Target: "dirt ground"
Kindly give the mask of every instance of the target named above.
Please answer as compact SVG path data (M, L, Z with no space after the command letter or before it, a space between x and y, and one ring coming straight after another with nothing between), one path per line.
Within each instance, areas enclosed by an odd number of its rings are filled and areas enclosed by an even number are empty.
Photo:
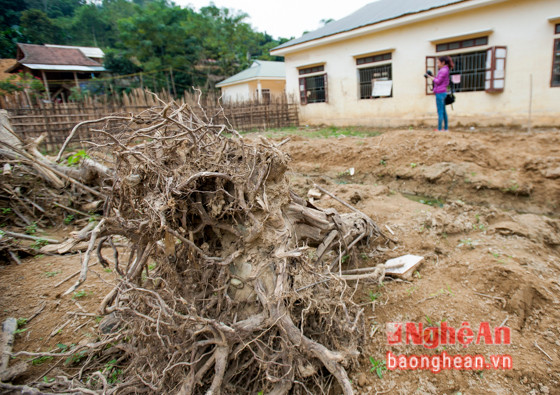
M349 372L358 394L522 394L560 394L560 388L560 221L560 134L559 130L526 131L499 129L456 130L448 133L409 129L383 131L376 135L357 137L308 138L299 133L282 147L293 159L289 175L294 190L303 196L316 184L340 197L371 217L397 243L385 248L373 248L361 257L360 266L374 265L388 259L411 253L424 257L423 263L409 278L396 280L386 278L383 284L361 283L356 287L355 302L365 306L371 341L363 345L359 368ZM100 319L96 311L101 299L111 288L115 273L93 265L88 281L71 297L60 297L75 279L55 285L80 269L80 255L30 257L20 265L0 266L0 320L10 317L27 318L43 308L16 337L15 350L47 351L87 341L95 336ZM511 329L511 345L441 345L432 350L420 345L388 345L385 325L392 322L421 324L428 326L446 325L459 329L466 322L477 333L480 324L488 321L490 328L505 326ZM372 361L385 361L387 350L396 355L482 355L488 361L495 355L510 355L513 369L444 370L438 373L424 370L386 370L381 365L378 376ZM80 368L65 364L65 358L35 361L23 380L53 377L62 370L68 374L77 374ZM349 210L324 194L315 204L345 212Z

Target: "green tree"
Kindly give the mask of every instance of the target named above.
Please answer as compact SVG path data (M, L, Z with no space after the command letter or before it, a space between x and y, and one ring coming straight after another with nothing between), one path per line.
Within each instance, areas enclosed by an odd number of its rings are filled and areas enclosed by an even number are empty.
M195 30L197 14L187 8L183 9L177 6L170 6L164 1L153 1L143 8L142 12L128 18L121 19L118 23L120 35L120 48L125 51L129 59L134 58L140 62L145 72L153 73L168 70L172 67L179 71L178 76L182 75L181 80L177 81L182 89L188 88L192 85L201 83L200 76L195 67L201 51L201 43ZM160 87L165 85L166 74L160 74L153 77L158 79ZM151 80L147 80L149 86Z
M26 0L21 3L25 3L25 9L35 9L43 11L49 18L55 18L72 16L77 9L82 6L86 4L86 0Z
M14 26L19 24L19 19L22 11L26 9L25 3L21 1L5 0L0 0L0 10L3 10L0 13L0 31L3 31Z
M21 31L25 41L32 44L57 43L57 34L58 30L51 20L43 11L35 9L23 11L21 15Z

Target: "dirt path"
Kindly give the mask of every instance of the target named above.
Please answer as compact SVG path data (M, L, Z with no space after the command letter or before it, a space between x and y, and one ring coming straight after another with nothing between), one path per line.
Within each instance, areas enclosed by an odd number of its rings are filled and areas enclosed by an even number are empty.
M503 130L463 131L440 134L423 130L389 130L377 136L312 139L294 136L283 147L293 158L291 177L295 191L304 196L315 182L370 216L398 242L394 251L373 251L363 257L363 265L373 265L387 258L410 254L424 256L424 263L412 277L404 281L386 281L382 284L360 283L355 294L355 302L365 304L371 342L363 345L360 368L349 373L358 393L425 394L560 393L560 297L560 220L556 219L560 212L560 134L556 131L531 133ZM0 266L0 321L8 317L28 317L44 304L44 310L26 326L27 330L17 336L15 350L46 351L64 345L86 341L97 331L96 310L101 298L110 289L113 274L96 265L80 296L58 297L72 282L53 288L56 283L79 269L79 255L58 257L43 256L25 260L21 266ZM511 329L511 345L440 345L433 350L420 345L388 346L384 327L389 322L414 323L429 326L446 324L457 329L466 321L476 333L481 323L488 322L491 328L503 325ZM373 361L384 361L387 351L400 355L442 354L481 355L489 362L491 355L510 355L514 364L512 370L445 370L438 373L427 371L381 371L383 378L370 371ZM26 378L37 378L58 363L47 376L52 377L58 368L73 373L61 360L35 364ZM315 203L322 207L333 207L342 212L349 211L334 200L324 196ZM76 318L52 336L55 330L68 321L68 317ZM93 316L67 314L85 311Z

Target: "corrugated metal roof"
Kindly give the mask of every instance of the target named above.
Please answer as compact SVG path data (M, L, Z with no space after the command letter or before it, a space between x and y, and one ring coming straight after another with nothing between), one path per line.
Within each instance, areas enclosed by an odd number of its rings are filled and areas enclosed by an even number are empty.
M250 67L228 78L216 85L216 87L219 87L243 81L246 81L261 78L272 78L285 79L285 66L284 62L255 60Z
M105 67L99 66L86 66L64 65L52 65L34 64L30 64L22 63L22 65L34 70L39 70L62 71L78 71L93 72L97 72L106 71Z
M47 44L43 44L47 47L62 48L66 48L77 49L81 51L84 55L90 58L104 58L104 53L100 48L94 47L71 46L61 45Z
M400 17L425 11L469 0L380 0L371 3L363 7L346 17L329 23L323 27L314 31L305 34L301 37L287 42L273 49L274 50L288 47L310 41L348 31Z

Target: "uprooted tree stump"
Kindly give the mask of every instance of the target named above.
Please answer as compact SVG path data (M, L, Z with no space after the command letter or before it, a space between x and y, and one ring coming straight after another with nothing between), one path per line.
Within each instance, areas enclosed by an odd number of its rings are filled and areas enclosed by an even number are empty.
M89 261L97 243L100 262L108 264L101 254L101 247L115 236L128 238L130 257L121 263L115 253L116 270L122 275L120 282L106 297L101 307L103 314L111 313L118 324L98 348L90 347L90 366L83 370L86 377L118 353L117 363L124 367L120 383L110 385L96 372L88 382L90 389L112 392L147 391L155 393L200 394L266 393L270 394L327 392L333 385L346 394L354 393L346 369L357 363L366 332L364 310L351 301L358 279L377 281L384 276L383 266L358 270L344 270L359 244L385 239L373 221L357 210L344 214L315 207L290 191L286 173L289 158L273 143L263 138L249 141L225 125L215 125L206 114L201 120L188 106L169 104L132 117L112 130L97 130L106 141L95 144L106 158L110 153L114 173L107 194L104 217L91 234L90 246L83 259L80 280L66 292L71 293L85 280ZM108 342L119 346L106 350Z
M83 158L81 167L57 164L39 152L37 148L45 138L45 134L34 140L21 138L13 131L6 110L0 110L0 223L4 224L0 236L0 263L13 261L20 264L19 257L36 253L38 247L50 240L32 235L36 230L59 224L64 215L79 216L87 221L91 214L78 210L89 206L88 211L95 212L98 204L105 198L101 190L100 180L108 176L109 169L89 158ZM26 239L35 240L34 248L27 247L19 242ZM31 235L22 234L25 232L31 233Z

